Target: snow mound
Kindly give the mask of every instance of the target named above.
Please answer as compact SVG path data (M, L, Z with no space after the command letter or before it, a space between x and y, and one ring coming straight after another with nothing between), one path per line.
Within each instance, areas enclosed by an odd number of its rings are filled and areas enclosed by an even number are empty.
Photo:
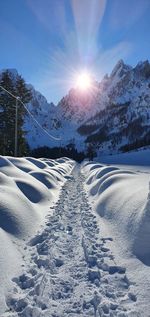
M0 167L3 168L1 167L11 166L12 165L10 161L5 157L2 157L1 155L0 160Z
M45 162L39 159L29 158L24 158L2 157L1 155L0 160L0 227L7 232L8 232L15 236L22 238L27 235L33 233L34 229L39 221L47 213L41 209L43 203L43 208L46 210L45 206L57 195L61 184L66 180L65 175L69 173L74 165L73 161L64 159L56 161L53 161L53 166L51 167L47 164L48 158Z
M142 211L141 210L140 220L139 218L140 225L138 228L136 238L134 244L134 252L141 261L147 265L149 265L150 267L150 245L149 241L150 233L150 182L149 184L149 191L146 203Z
M37 167L41 169L43 169L47 166L46 163L45 163L42 161L38 159L32 158L26 158L28 161L32 163Z
M37 220L37 215L35 210L28 200L20 193L19 195L16 189L17 188L10 188L5 186L3 189L1 184L0 189L0 193L1 197L0 204L0 228L4 230L9 233L13 234L15 236L19 236L23 238L25 234L31 233L32 227L31 229L31 224L36 222Z
M43 181L43 184L38 184L40 183L35 180L36 179L32 179L32 184L31 181L30 183L28 179L26 180L15 179L16 184L20 190L24 195L27 198L32 202L34 203L38 203L43 200L46 199L48 199L48 197L51 197L51 193L48 192L45 187ZM34 172L32 173L37 173L35 172Z
M128 250L141 261L146 265L150 265L150 246L149 242L150 230L150 190L148 193L149 175L147 174L112 166L105 166L99 167L95 162L95 170L93 164L84 163L82 169L83 172L86 177L86 188L88 192L91 203L98 215L104 219L104 220L116 236L120 242L120 244L126 244Z
M34 170L38 170L37 166L29 160L26 158L19 158L9 157L9 161L15 166L22 171L27 173Z
M30 172L30 176L31 175L36 179L46 186L49 189L55 189L57 186L56 180L54 179L53 175L50 175L49 173L42 171L44 172Z
M65 158L61 158L57 159L57 162L60 163L64 163L69 160L68 158L64 157Z
M20 271L21 271L22 255L25 241L28 241L29 237L35 234L44 220L45 215L48 213L51 204L55 202L58 198L61 187L66 180L66 176L69 175L74 165L74 162L65 158L61 160L55 160L27 158L17 158L0 156L0 273L0 315L6 304L4 295L5 291L11 283L11 277Z
M45 163L50 167L52 167L56 165L57 164L53 161L51 160L47 161L49 160L45 160Z

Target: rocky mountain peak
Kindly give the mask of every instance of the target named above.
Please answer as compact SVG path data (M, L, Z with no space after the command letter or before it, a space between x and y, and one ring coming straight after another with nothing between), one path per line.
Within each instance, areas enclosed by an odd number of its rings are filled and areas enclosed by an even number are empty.
M133 68L132 67L128 65L126 65L122 59L120 59L115 66L111 73L110 78L112 78L116 76L122 77L124 75L129 71Z
M136 75L140 76L141 78L141 76L147 79L149 78L150 80L150 64L148 60L144 60L146 61L140 62L138 63L134 69Z

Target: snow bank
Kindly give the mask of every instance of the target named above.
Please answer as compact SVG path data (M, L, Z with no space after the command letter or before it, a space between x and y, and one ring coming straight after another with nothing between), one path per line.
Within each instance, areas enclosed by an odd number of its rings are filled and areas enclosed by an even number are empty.
M55 160L27 158L22 158L6 157L0 156L0 273L0 310L5 307L4 298L4 294L5 290L10 283L10 278L14 275L21 269L22 249L22 244L37 231L45 216L48 212L50 206L58 197L60 189L66 180L66 178L73 168L74 162L66 158Z
M139 258L145 264L150 266L150 245L149 241L150 235L150 182L149 184L149 191L144 209L143 209L141 214L139 217L140 219L138 220L140 225L139 225L137 233L134 244L134 252Z
M150 202L150 154L148 149L146 150L106 157L100 160L100 167L97 163L89 162L85 162L82 166L82 173L85 175L86 183L85 187L89 197L93 211L95 210L99 224L101 236L107 237L111 237L113 241L112 246L113 255L119 264L126 267L129 281L132 283L132 291L137 295L139 316L143 316L143 311L145 317L149 317L150 307L149 295L150 275ZM115 165L104 165L111 163Z
M91 203L95 210L107 223L115 234L119 241L127 246L127 250L145 264L150 265L150 246L149 242L150 232L150 202L149 175L147 174L119 168L118 167L101 165L101 168L98 164L84 163L83 168L83 172L86 176L86 188L88 192Z

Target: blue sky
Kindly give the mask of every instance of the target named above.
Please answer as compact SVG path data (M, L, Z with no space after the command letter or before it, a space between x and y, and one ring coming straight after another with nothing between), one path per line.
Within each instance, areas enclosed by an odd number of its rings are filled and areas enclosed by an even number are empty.
M48 100L57 103L68 91L74 84L75 74L85 69L90 71L95 79L100 81L105 73L110 73L115 64L119 59L123 59L128 64L135 66L139 61L149 59L150 53L150 0L42 0L0 0L0 68L16 68L26 81L33 84L35 88L45 95Z

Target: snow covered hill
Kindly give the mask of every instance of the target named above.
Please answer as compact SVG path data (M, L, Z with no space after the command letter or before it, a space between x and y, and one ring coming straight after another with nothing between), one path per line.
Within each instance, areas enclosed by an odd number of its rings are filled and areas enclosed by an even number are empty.
M25 116L24 128L27 132L26 137L31 149L43 146L56 147L65 146L71 143L79 150L86 150L90 142L93 146L99 156L100 153L116 153L119 151L126 151L146 145L150 144L150 63L147 61L138 63L136 67L132 67L124 64L121 59L111 72L110 76L106 75L101 82L94 82L88 92L73 88L69 92L56 106L52 103L48 103L46 99L30 85L26 86L31 89L32 94L32 98L30 102L27 106L37 121L41 124L43 128L56 137L60 137L61 141L51 139L33 120L29 115ZM9 71L14 80L17 72L14 69Z

